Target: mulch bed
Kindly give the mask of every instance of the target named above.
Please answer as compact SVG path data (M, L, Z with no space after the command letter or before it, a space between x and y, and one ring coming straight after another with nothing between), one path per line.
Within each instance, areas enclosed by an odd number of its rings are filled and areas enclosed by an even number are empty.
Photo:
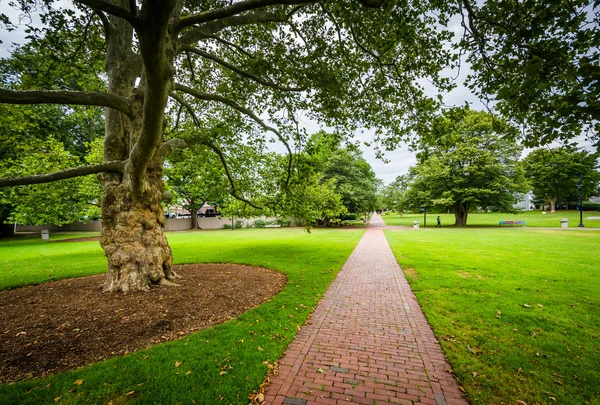
M198 264L176 266L175 270L182 278L178 280L179 287L157 287L146 293L125 294L101 293L104 275L64 280L0 292L0 383L43 376L73 369L105 359L126 354L159 343L175 339L233 318L266 301L284 289L287 280L283 274L263 268L226 264Z

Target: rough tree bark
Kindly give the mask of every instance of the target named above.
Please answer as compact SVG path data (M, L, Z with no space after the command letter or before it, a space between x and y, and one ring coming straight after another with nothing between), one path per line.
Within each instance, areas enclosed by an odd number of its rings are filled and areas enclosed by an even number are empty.
M152 158L144 170L134 166L134 148L139 148L140 137L150 130L144 126L148 121L144 115L149 104L156 103L163 110L160 105L166 103L166 90L163 99L151 96L169 85L171 79L167 76L156 80L157 73L149 74L145 68L141 73L131 61L134 57L132 48L133 28L122 18L110 17L111 30L107 36L107 50L106 69L109 81L108 93L135 98L133 112L129 117L113 109L106 109L105 145L105 161L125 160L129 162L123 173L105 173L99 176L103 189L102 209L103 225L100 242L108 261L108 273L103 290L109 292L145 291L153 284L171 284L176 276L172 270L172 253L163 232L165 221L161 203L164 186L162 178L162 160L159 155ZM148 76L152 77L154 90L146 85ZM164 55L162 67L173 62ZM160 122L158 143L162 140L162 122ZM127 8L129 3L125 0L120 2L121 7ZM138 87L134 88L137 76L141 76ZM155 70L161 70L160 66L153 66ZM166 68L172 73L173 68Z

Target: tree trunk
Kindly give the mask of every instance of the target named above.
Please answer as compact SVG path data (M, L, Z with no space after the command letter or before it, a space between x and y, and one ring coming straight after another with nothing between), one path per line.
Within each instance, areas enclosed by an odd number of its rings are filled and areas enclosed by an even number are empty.
M191 229L200 229L199 227L198 220L197 209L195 204L190 204L190 208L192 225Z
M468 204L464 203L458 203L453 206L455 217L455 226L462 227L462 226L466 226L467 222L468 210Z
M5 238L9 238L14 236L14 224L10 224L0 223L0 239Z
M556 200L557 200L556 198L552 198L551 200L550 198L550 203L551 213L554 213L555 212L556 204Z
M176 276L172 270L172 253L163 232L165 221L162 206L164 186L162 178L162 157L155 156L146 164L128 165L123 174L104 173L99 176L103 188L102 211L103 226L100 243L108 260L108 274L102 290L109 292L147 291L151 285L170 284ZM105 112L106 118L104 152L104 161L127 160L132 163L132 151L149 146L135 145L143 131L153 130L146 127L144 107L155 102L162 106L164 99L154 100L146 84L147 69L140 71L127 62L132 55L133 43L133 30L125 20L115 17L110 17L113 28L107 39L107 56L106 65L109 93L127 97L137 94L135 112L129 116L108 107ZM116 4L126 9L130 6L127 0L116 0ZM141 77L138 87L134 90L136 77ZM145 172L139 169L142 165L146 167ZM164 88L169 82L163 82Z
M100 242L108 259L108 273L103 290L112 292L145 291L152 285L164 284L171 285L176 276L172 269L172 253L163 232L165 221L161 201L164 186L161 176L163 168L155 164L148 172L148 186L142 199L133 199L126 182L105 184L102 204L103 226Z
M11 206L4 204L0 204L0 239L5 238L14 237L14 224L6 222L11 211Z

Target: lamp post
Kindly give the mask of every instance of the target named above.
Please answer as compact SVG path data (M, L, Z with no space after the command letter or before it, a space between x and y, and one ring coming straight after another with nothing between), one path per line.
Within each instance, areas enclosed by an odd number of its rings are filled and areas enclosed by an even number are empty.
M426 212L427 208L425 207L421 207L421 210L423 210L424 216L424 222L423 220L424 224L423 224L425 228L426 226L426 214L427 210Z
M580 173L580 178L578 184L577 182L577 187L579 190L579 202L580 222L578 226L578 227L582 228L586 226L583 224L582 215L582 203L583 197L582 192L583 186L582 177L582 173Z

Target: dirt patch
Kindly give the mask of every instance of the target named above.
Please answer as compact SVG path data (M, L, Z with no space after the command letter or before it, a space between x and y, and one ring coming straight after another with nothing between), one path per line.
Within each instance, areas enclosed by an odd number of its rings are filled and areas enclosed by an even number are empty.
M225 264L176 265L175 271L182 277L179 287L157 287L146 293L132 294L110 294L100 292L105 275L64 280L0 292L0 383L46 375L73 369L112 357L126 354L159 343L176 339L235 317L268 300L284 288L287 280L283 274L263 268Z
M406 267L407 268L402 268L402 270L406 276L408 276L414 279L419 279L419 276L414 268Z

